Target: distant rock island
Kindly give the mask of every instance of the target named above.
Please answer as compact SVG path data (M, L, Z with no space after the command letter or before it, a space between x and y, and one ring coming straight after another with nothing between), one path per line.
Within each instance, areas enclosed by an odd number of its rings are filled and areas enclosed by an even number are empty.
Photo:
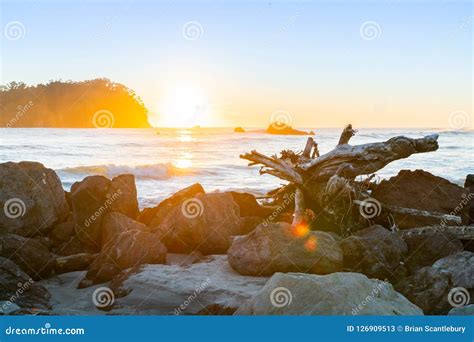
M307 132L295 129L288 125L284 123L278 122L274 122L270 124L266 130L256 130L246 131L243 127L238 127L234 128L234 133L263 133L281 135L312 135L316 134L313 131Z
M68 81L51 81L46 84L39 84L33 87L21 82L13 82L0 87L0 127L18 128L23 127L79 128L150 128L147 118L147 109L142 101L135 92L122 84L113 82L108 79L103 78L78 82Z

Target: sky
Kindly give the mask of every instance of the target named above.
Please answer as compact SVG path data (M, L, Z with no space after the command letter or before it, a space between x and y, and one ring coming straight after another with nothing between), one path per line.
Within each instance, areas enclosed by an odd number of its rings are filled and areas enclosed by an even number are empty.
M149 120L155 126L186 125L264 127L276 118L296 127L340 127L350 122L357 127L435 127L461 129L473 127L472 55L473 2L451 0L415 1L397 0L361 1L256 1L159 1L130 0L84 1L43 1L1 0L1 84L19 80L31 84L43 83L53 79L82 80L103 77L122 83L136 91L150 111Z

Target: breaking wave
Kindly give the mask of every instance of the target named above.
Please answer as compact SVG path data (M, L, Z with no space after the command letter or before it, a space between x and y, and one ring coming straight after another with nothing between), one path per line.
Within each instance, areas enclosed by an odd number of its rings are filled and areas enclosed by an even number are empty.
M100 165L82 166L70 167L57 170L60 173L72 175L102 175L111 178L123 174L133 174L137 179L161 180L179 176L193 175L197 173L191 169L178 168L170 163L162 164L158 164L139 165L133 166L108 164Z

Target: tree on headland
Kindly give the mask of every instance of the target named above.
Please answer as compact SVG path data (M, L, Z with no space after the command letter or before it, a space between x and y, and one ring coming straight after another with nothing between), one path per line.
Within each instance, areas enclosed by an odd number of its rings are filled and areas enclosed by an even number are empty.
M91 128L95 127L114 128L141 128L150 127L147 118L147 110L143 102L135 92L122 84L113 82L104 78L78 82L57 80L34 86L29 86L22 82L14 82L0 86L0 127L52 127Z

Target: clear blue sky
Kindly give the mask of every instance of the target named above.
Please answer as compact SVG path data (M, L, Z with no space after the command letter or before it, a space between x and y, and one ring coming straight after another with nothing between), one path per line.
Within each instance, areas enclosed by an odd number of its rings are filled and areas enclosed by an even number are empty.
M412 126L447 127L452 111L465 111L472 125L472 34L473 20L472 1L403 1L179 1L9 1L1 0L2 29L12 21L21 21L25 30L21 39L10 40L3 34L1 40L1 84L15 80L35 84L53 79L76 80L106 77L129 86L139 94L158 122L166 116L162 104L174 87L190 87L209 103L213 113L207 123L211 125L264 126L274 110L284 110L291 114L293 126L339 126L347 122L366 127L397 126ZM194 20L203 27L197 40L190 40L183 36L183 24ZM361 33L361 27L366 21L376 22L376 37L372 41Z

